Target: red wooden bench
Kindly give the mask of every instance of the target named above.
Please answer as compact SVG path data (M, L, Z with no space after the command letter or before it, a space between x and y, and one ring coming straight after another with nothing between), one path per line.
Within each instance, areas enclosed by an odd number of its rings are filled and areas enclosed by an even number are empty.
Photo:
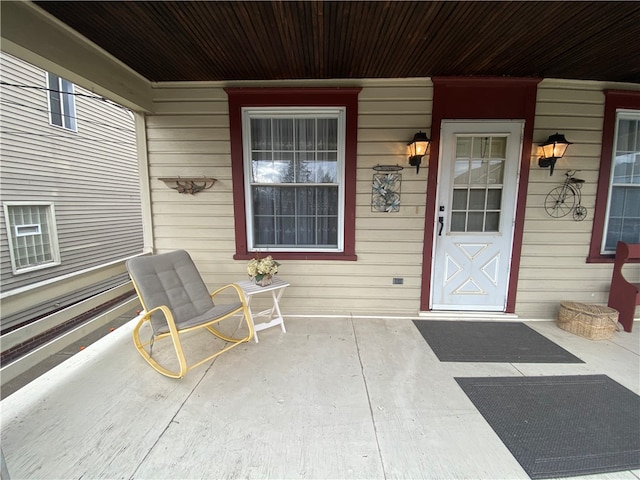
M615 309L619 312L619 321L623 326L625 331L631 332L635 313L636 305L640 305L640 283L635 283L628 280L622 275L622 266L631 259L640 259L640 244L629 244L620 241L617 245L608 302L608 306Z

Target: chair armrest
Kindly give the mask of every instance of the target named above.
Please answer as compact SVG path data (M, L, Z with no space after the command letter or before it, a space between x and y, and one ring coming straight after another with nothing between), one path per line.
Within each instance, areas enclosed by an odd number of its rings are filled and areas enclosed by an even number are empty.
M231 289L235 289L239 299L242 304L246 304L246 301L244 293L240 286L234 283L232 283L219 288L211 293L210 294L210 295L212 299L218 294L226 290Z
M153 313L157 311L162 311L166 317L173 317L173 316L168 306L164 305L160 305L148 311L145 311L144 316L144 317L148 317Z
M146 312L141 320L143 321L148 320L151 322L151 315L158 311L162 311L170 331L177 333L178 330L176 325L175 320L171 311L166 305L161 305Z

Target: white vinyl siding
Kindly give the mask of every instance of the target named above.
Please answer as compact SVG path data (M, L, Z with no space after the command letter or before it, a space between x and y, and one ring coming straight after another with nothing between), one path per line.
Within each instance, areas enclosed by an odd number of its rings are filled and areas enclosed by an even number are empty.
M359 95L358 142L356 201L356 261L306 260L282 260L279 275L291 283L281 302L287 314L344 314L415 315L419 308L427 168L421 168L418 176L407 164L406 144L418 130L426 130L430 125L432 85L428 79L407 80L370 80L361 82L363 88ZM214 286L247 278L246 260L234 260L235 240L228 107L227 96L221 84L199 83L182 84L172 83L154 86L154 114L146 117L155 245L158 252L184 248L191 252L207 283ZM400 210L394 213L371 212L373 166L382 164L403 165ZM170 189L157 178L177 176L206 176L218 179L213 187L196 195L181 195ZM306 86L304 82L269 83L271 87ZM341 86L335 82L314 82L313 86ZM393 277L403 277L404 285L393 285Z
M302 260L283 260L279 274L291 284L282 300L284 315L375 315L404 317L417 315L422 291L422 259L425 229L426 197L429 156L425 157L419 173L408 167L406 145L418 130L430 132L433 88L429 79L360 80L357 156L356 215L356 261ZM554 319L561 300L606 304L611 272L611 265L587 263L600 158L605 88L616 88L615 84L544 79L539 85L533 141L535 146L557 130L573 142L564 158L558 161L554 175L549 177L549 170L538 168L535 147L532 152L528 184L521 264L519 272L516 313L521 319ZM214 286L247 278L245 260L234 260L235 240L228 107L225 85L214 83L168 83L154 86L154 114L146 117L155 246L160 252L184 247L192 253L207 282ZM583 204L587 209L587 218L581 222L550 218L544 210L544 197L554 187L562 184L564 171L578 168L578 176L584 179ZM391 213L372 211L372 183L376 165L397 165L406 167L401 172L400 211ZM218 180L212 188L193 196L177 194L157 178L178 176L211 176ZM274 82L260 85L274 87L299 86L342 86L340 81ZM403 284L393 284L393 278L403 278Z
M530 171L521 261L516 302L516 312L521 318L546 319L555 319L561 300L606 305L611 278L611 265L604 263L587 263L593 225L596 193L599 173L605 97L603 89L615 88L615 84L592 82L546 79L539 84L537 96L535 124L533 139L534 146L542 142L552 133L561 132L573 144L569 146L564 158L558 160L553 176L548 175L550 170L539 168L537 150L533 147ZM551 189L562 184L565 172L571 169L577 169L576 177L586 180L582 188L582 205L588 210L584 221L574 221L571 215L560 219L549 217L544 208L545 197Z
M6 83L39 87L25 88L1 85L2 105L0 151L2 173L0 177L0 198L3 202L54 203L61 265L13 276L4 215L0 215L0 250L2 286L5 291L126 257L142 251L142 220L140 204L140 184L137 165L135 127L129 111L104 101L82 96L76 97L76 114L79 118L77 133L61 128L52 128L48 121L49 109L47 95L41 90L47 72L2 52L0 56L0 78ZM76 93L91 96L91 92L76 86Z
M60 263L54 208L53 204L18 204L4 203L5 220L7 227L10 253L13 273L17 274L53 266Z
M603 237L602 253L615 253L617 241L623 241L629 243L640 243L640 112L626 111L618 111L616 117L616 123L609 188L605 230Z

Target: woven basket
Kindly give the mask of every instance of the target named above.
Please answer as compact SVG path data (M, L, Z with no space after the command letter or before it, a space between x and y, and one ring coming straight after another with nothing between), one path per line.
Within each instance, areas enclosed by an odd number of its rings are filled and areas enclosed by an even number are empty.
M608 339L612 337L617 328L618 316L618 312L610 307L574 302L561 302L557 320L558 326L562 329L583 337L593 340Z

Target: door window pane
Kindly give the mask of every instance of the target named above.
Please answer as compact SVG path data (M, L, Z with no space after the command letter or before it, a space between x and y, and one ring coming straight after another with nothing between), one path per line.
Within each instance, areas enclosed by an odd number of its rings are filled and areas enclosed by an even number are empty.
M453 193L453 197L452 208L455 210L466 210L467 206L468 191L465 189L463 190L459 189L455 189Z
M484 217L483 213L477 212L469 212L468 217L468 222L466 232L480 232L484 231L483 227Z
M462 232L466 231L466 212L453 212L451 218L451 228L450 226L452 232Z
M503 159L506 158L506 154L507 138L505 137L491 137L491 153L490 158L499 158Z
M468 185L469 181L469 162L468 158L463 160L455 160L454 185Z
M487 174L488 168L488 162L481 160L471 160L470 165L471 163L470 174L470 184L482 184L486 183Z
M505 163L504 159L495 160L497 159L490 159L488 169L488 177L487 184L502 184L503 182Z
M498 231L499 229L500 213L496 212L487 212L485 222L485 231Z
M489 189L487 192L487 210L501 210L501 204L502 190L494 189Z
M459 136L457 139L456 151L456 155L461 158L468 158L470 157L472 137L464 136Z
M456 158L454 168L454 188L452 200L452 212L450 229L454 232L494 232L499 231L499 222L502 207L501 203L506 153L507 138L503 136L459 136L456 142Z
M471 189L469 193L469 210L485 210L485 197L486 191L482 189Z
M481 137L475 136L471 137L472 143L472 158L476 158L479 159L487 157L487 150L489 146L489 142L487 141L487 137Z

